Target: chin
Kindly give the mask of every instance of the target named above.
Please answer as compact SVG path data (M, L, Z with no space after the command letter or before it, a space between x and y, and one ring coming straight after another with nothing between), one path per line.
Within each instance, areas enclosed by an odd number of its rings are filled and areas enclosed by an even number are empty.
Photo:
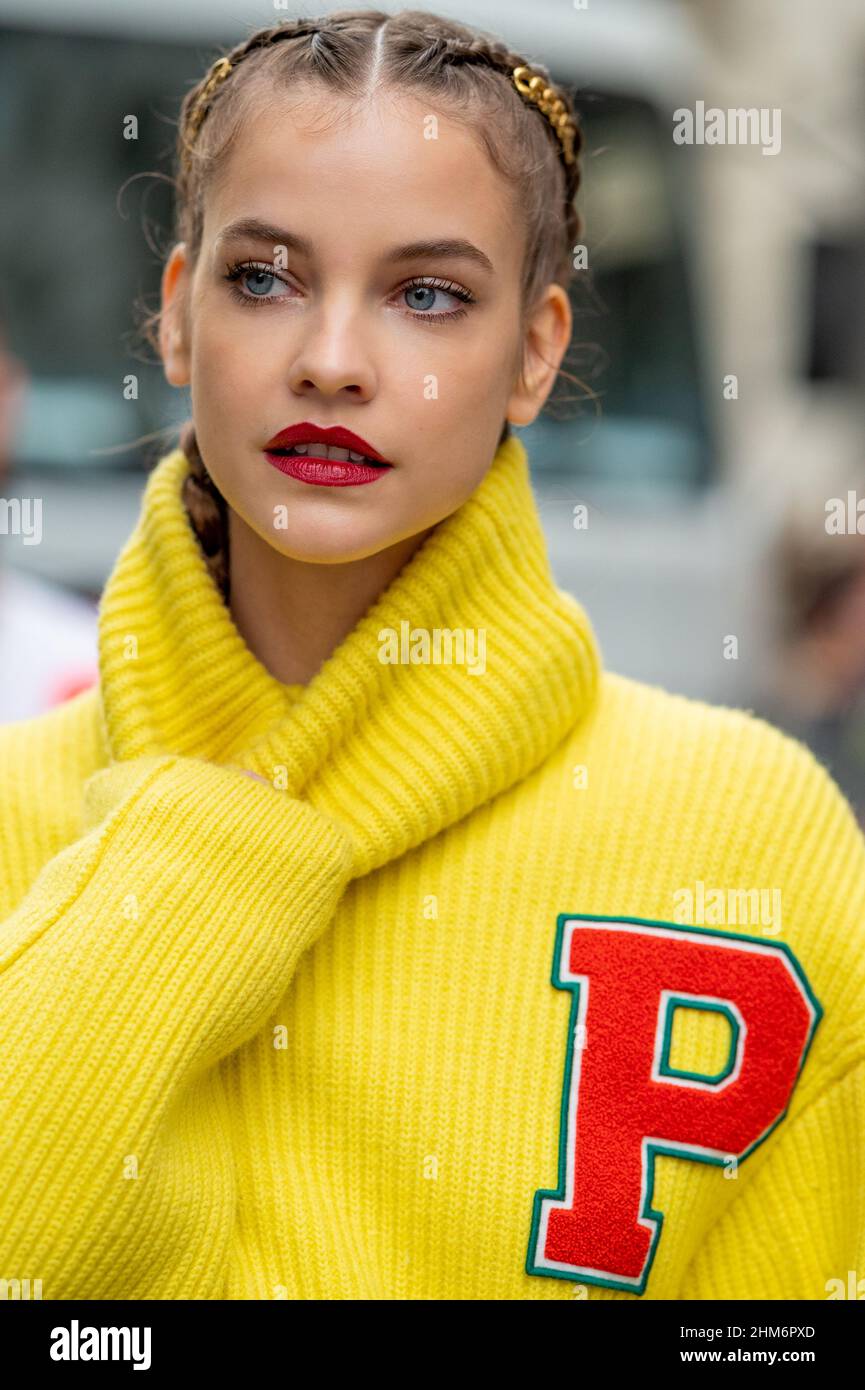
M367 558L387 548L394 540L388 536L379 538L367 535L358 535L356 527L349 536L340 529L336 530L321 525L304 527L290 526L284 530L258 530L260 534L273 550L287 558L303 563L332 564L346 563Z

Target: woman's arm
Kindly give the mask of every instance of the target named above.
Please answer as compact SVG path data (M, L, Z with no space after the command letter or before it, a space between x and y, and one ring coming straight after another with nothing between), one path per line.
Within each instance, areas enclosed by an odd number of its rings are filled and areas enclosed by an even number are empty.
M308 804L261 785L236 770L176 755L115 764L88 780L84 835L46 864L23 900L0 926L0 1272L8 1279L42 1280L42 1298L219 1298L237 1197L216 1063L255 1034L278 1006L302 953L326 927L351 873L352 845L346 832Z

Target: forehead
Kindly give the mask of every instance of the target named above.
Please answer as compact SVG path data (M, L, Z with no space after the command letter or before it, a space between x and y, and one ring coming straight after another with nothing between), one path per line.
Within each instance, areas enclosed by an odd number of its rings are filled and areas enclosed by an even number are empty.
M515 191L490 160L478 135L420 94L381 93L368 100L350 102L310 86L304 96L282 97L257 106L245 120L205 200L204 237L212 239L230 220L254 214L293 228L301 214L312 236L310 219L315 219L315 240L329 234L356 247L367 239L389 244L433 235L465 237L480 246L503 274L518 268L521 249L516 226Z

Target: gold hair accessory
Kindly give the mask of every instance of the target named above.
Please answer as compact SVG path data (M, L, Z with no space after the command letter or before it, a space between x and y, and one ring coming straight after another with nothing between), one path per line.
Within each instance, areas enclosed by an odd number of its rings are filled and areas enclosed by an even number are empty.
M575 162L574 145L577 128L563 101L554 88L547 85L546 79L527 66L523 65L513 69L512 80L520 94L538 107L551 124L561 144L565 163L572 166Z
M222 57L215 62L212 67L189 119L189 132L194 138L202 122L212 95L216 89L232 70L232 65L228 57Z

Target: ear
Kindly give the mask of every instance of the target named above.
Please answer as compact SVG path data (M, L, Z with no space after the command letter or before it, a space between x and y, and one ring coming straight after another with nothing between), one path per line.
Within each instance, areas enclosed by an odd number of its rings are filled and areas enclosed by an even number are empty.
M523 348L523 369L508 402L506 416L510 423L519 426L530 425L540 412L552 389L558 369L566 351L572 332L572 312L567 292L558 283L551 283L546 289L526 324Z
M190 381L190 349L187 318L190 275L185 243L175 245L163 270L161 286L162 298L162 312L159 327L159 341L165 376L170 385L177 387L187 386Z

